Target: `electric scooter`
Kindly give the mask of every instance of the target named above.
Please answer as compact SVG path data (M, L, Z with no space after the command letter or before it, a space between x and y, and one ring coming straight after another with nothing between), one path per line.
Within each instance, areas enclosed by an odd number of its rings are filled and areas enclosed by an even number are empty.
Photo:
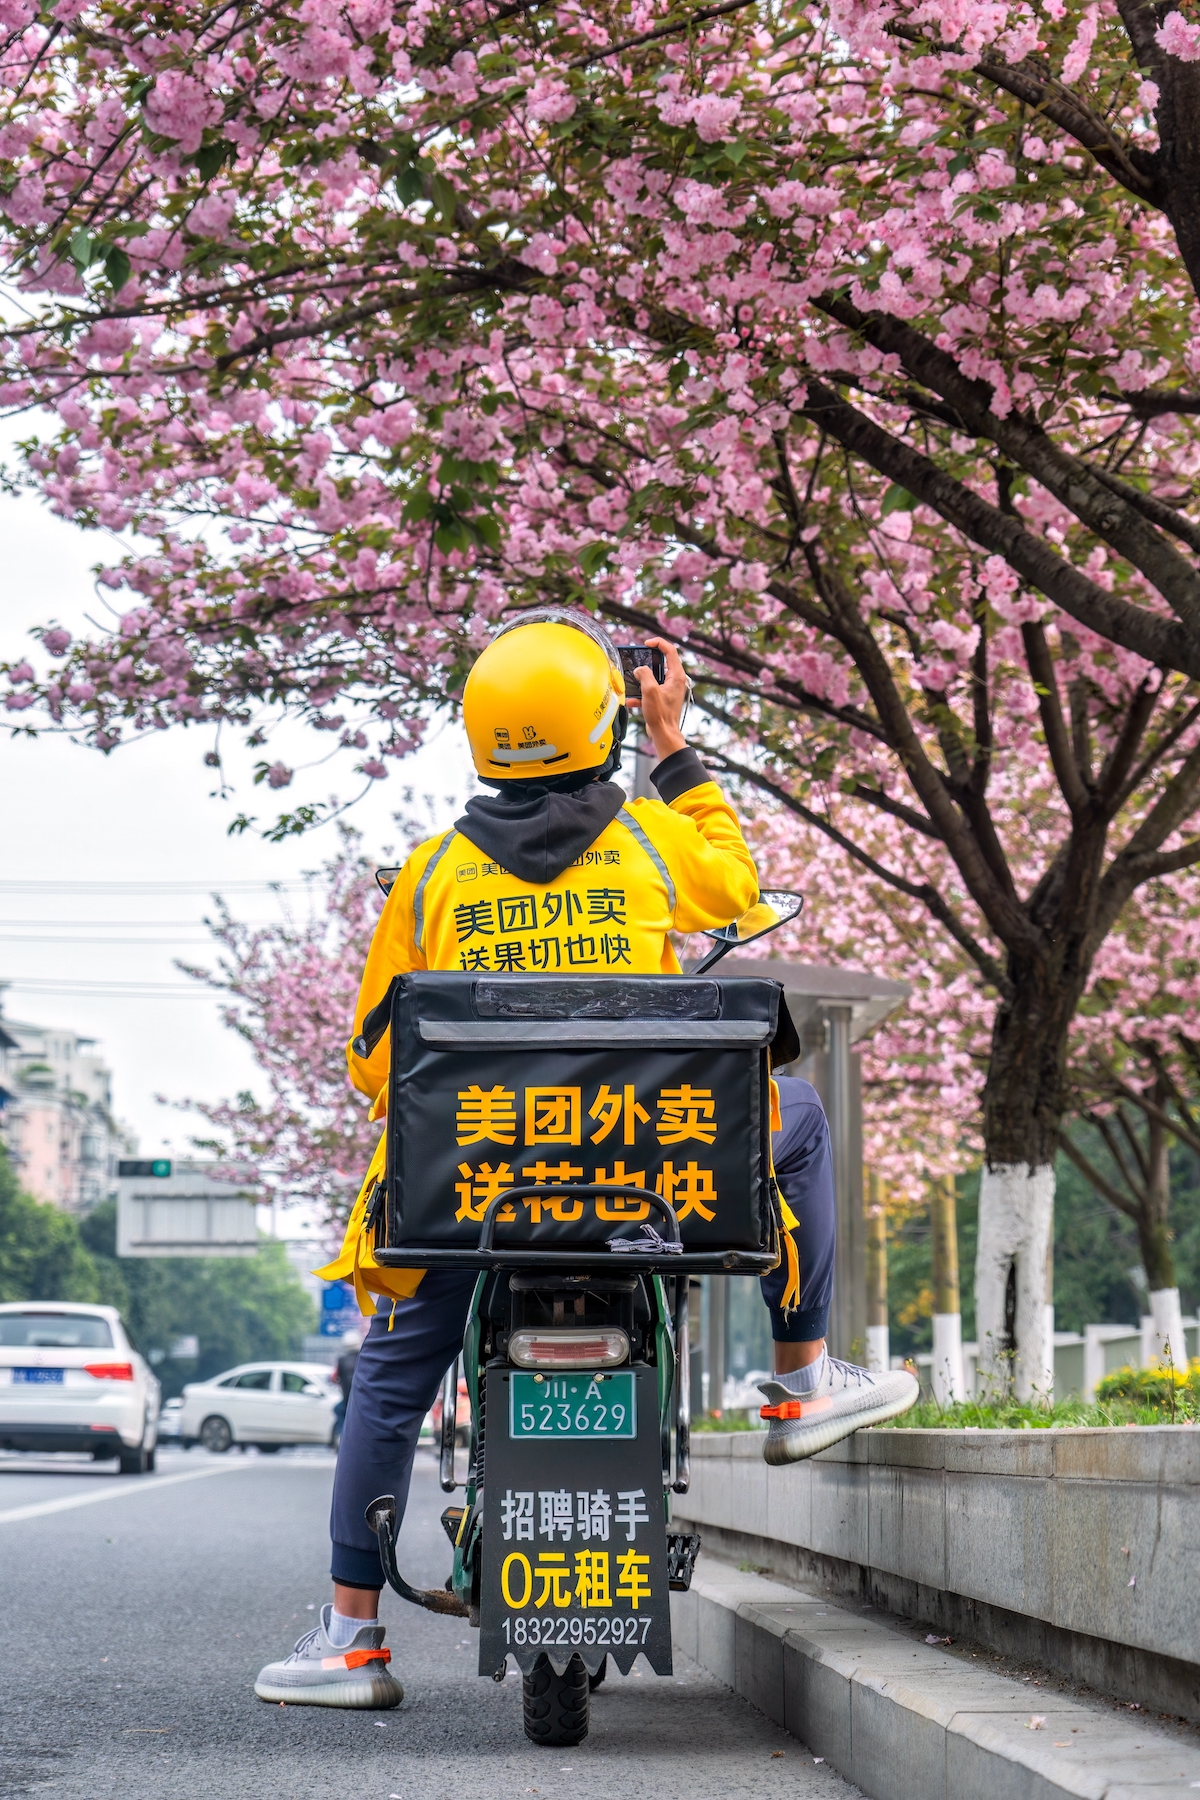
M442 974L399 977L363 1027L363 1050L393 1031L387 1177L374 1201L374 1254L381 1265L478 1268L460 1359L470 1398L470 1446L464 1482L454 1468L458 1361L445 1373L440 1454L442 1490L466 1489L441 1515L454 1558L445 1589L416 1589L399 1572L395 1497L382 1495L366 1510L389 1585L405 1600L479 1628L479 1674L503 1681L511 1661L522 1673L525 1735L547 1748L577 1745L588 1733L590 1700L612 1660L624 1675L641 1654L659 1675L672 1674L669 1592L688 1589L701 1540L670 1527L671 1496L688 1492L690 1415L688 1307L693 1274L764 1273L779 1261L781 1223L769 1156L769 1068L792 1061L800 1048L777 982L762 978L710 978L719 959L799 916L801 896L769 891L745 918L709 934L715 946L686 976L546 980ZM540 1159L522 1182L499 1154L472 1165L463 1149L490 1103L493 1141L516 1147L519 1086L524 1085L526 1144L554 1143L557 1166ZM606 1163L585 1183L584 1159L591 1144ZM448 1187L459 1201L452 1225L449 1218Z

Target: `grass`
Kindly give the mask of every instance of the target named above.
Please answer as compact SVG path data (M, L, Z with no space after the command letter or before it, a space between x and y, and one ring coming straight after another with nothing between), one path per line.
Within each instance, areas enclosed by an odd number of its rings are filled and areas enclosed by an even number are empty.
M1089 1405L1079 1401L1021 1403L1014 1400L979 1400L944 1406L924 1400L906 1414L876 1429L1047 1429L1055 1427L1113 1427L1200 1423L1200 1358L1184 1369L1158 1367L1141 1370L1126 1368L1111 1373L1098 1385L1096 1402ZM732 1411L719 1418L709 1414L692 1420L692 1430L724 1432L762 1428L756 1413Z
M1079 1401L1067 1401L1052 1405L1011 1401L963 1403L941 1407L934 1402L922 1402L905 1415L887 1422L876 1429L1047 1429L1055 1427L1158 1425L1166 1423L1194 1423L1200 1420L1200 1412L1194 1404L1178 1405L1174 1421L1169 1410L1146 1401L1115 1399L1087 1405Z

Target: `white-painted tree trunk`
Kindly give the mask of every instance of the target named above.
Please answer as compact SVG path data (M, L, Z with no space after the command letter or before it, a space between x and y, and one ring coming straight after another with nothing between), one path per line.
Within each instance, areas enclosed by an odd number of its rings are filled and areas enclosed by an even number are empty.
M976 1278L977 1329L981 1393L1011 1391L1023 1402L1046 1393L1048 1368L1052 1368L1052 1341L1047 1344L1047 1256L1053 1220L1054 1174L1052 1165L1031 1168L1027 1163L985 1168L981 1180ZM1005 1311L1009 1272L1015 1266L1016 1299L1013 1356L1007 1357Z
M887 1372L890 1368L890 1334L888 1325L867 1325L867 1369L873 1372Z
M940 1406L964 1401L967 1397L962 1347L961 1313L935 1314L933 1316L933 1342L931 1376L934 1397Z
M1151 1323L1148 1362L1171 1363L1177 1369L1185 1369L1188 1361L1183 1329L1180 1295L1177 1286L1168 1289L1152 1290L1149 1294Z

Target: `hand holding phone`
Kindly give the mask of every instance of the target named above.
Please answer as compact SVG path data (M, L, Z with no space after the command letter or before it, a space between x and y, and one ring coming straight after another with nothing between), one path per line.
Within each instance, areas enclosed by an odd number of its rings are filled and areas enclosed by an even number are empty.
M691 689L678 651L666 638L649 639L644 646L618 647L626 680L626 693L633 705L639 703L645 731L652 743L656 757L660 760L687 745L681 730L681 719ZM631 665L627 657L635 658Z
M625 678L625 698L640 703L642 698L642 686L634 671L642 667L649 667L657 684L662 685L666 679L666 660L662 650L648 645L618 645L617 648Z

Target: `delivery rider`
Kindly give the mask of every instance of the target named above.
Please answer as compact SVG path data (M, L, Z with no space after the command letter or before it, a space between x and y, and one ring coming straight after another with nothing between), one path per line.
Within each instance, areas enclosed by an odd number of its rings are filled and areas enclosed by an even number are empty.
M660 797L630 801L614 781L627 722L624 673L607 633L585 613L550 611L527 614L500 630L476 661L465 686L462 712L476 772L495 793L473 797L454 826L419 845L400 872L377 924L360 991L354 1034L397 974L425 969L561 974L681 972L668 933L703 931L740 917L758 898L758 876L735 814L679 728L689 687L678 653L665 639L648 640L666 656L665 681L638 669L644 724L659 760L651 776ZM394 1493L402 1517L419 1430L445 1371L460 1350L476 1273L467 1269L401 1270L376 1266L364 1222L365 1198L384 1165L381 1143L350 1221L341 1257L321 1273L328 1279L353 1279L364 1311L376 1312L358 1362L340 1449L331 1513L333 1603L286 1661L266 1666L255 1685L261 1699L352 1707L390 1706L402 1699L375 1614L384 1576L364 1509L377 1494ZM822 1192L832 1244L832 1198L823 1115L803 1114L812 1147L798 1152L809 1186ZM351 1078L380 1118L386 1103L388 1038L366 1057L349 1052Z

